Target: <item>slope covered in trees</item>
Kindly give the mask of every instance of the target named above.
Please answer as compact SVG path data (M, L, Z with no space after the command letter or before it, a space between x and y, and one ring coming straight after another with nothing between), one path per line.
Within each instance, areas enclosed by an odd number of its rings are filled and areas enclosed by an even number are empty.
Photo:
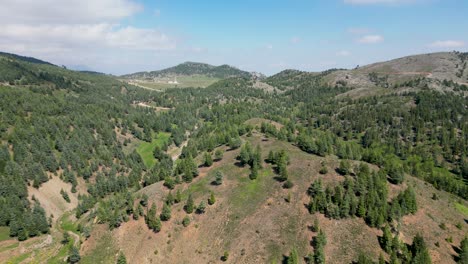
M254 88L255 82L249 75L239 74L230 68L188 64L170 71L177 74L204 74L208 71L226 78L205 88L182 88L156 92L122 83L110 76L75 72L51 65L0 56L0 212L0 226L8 227L9 235L21 240L49 233L53 236L56 230L73 232L84 241L69 242L71 256L85 260L92 255L102 231L117 242L102 247L121 250L104 256L116 261L125 259L129 262L145 259L160 260L174 256L171 244L197 252L201 259L235 261L253 259L257 262L279 261L283 253L291 263L304 258L317 264L327 260L336 261L337 247L351 248L340 256L350 262L378 261L380 253L385 260L407 263L428 263L428 252L450 262L450 245L460 245L466 224L462 214L455 210L455 201L464 208L468 195L468 101L462 90L456 91L450 81L438 83L449 88L441 91L417 82L405 82L405 92L396 87L379 84L385 93L353 98L345 95L357 89L345 82L329 84L328 78L340 70L317 73L287 71L264 80L282 92L270 92ZM44 210L39 200L28 198L27 187L39 189L54 174L71 186L71 193L59 191L65 201L75 195L79 201L73 213L77 220L56 219ZM347 236L342 241L332 225L343 225L343 233L361 230L366 239L356 244ZM442 230L433 235L430 230L417 228L419 235L410 229L411 221L424 221ZM209 246L186 240L187 231L204 242L220 237L224 241ZM259 246L255 249L243 248L244 243L235 243L236 239ZM136 248L132 246L149 238L156 242ZM314 219L320 219L320 229L308 230ZM151 106L165 107L165 111L139 105L139 101ZM162 133L170 138L152 145ZM49 250L65 248L52 242ZM35 258L47 261L47 257L34 253ZM356 245L362 246L367 252L358 252ZM128 244L118 235L128 235ZM180 151L180 156L171 154L174 149ZM179 258L187 260L187 251ZM442 203L450 205L441 210Z

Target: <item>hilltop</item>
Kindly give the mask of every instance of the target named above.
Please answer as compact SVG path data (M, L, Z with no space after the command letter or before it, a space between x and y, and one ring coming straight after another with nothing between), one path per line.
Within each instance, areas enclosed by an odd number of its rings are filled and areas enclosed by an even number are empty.
M460 84L468 85L468 72L467 67L468 57L468 53L452 52L443 52L439 53L424 54L404 57L385 62L376 63L350 70L340 70L332 72L325 80L331 85L340 84L340 83L355 87L390 87L405 86L406 84L420 80L425 80L432 84L433 87L441 86L441 82L445 80Z
M214 66L209 64L196 62L185 62L176 66L161 70L157 71L143 72L139 72L131 74L123 75L122 78L135 79L151 79L165 77L190 76L197 75L201 75L215 78L219 79L223 79L231 77L243 77L247 78L251 76L251 73L244 71L238 69L232 66L226 65Z

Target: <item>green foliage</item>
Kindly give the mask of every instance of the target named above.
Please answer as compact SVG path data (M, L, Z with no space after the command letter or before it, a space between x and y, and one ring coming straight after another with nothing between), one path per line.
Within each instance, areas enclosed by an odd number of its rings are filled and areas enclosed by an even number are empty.
M65 201L68 203L70 203L70 199L68 193L62 189L61 189L60 193Z
M349 161L347 160L341 160L340 163L339 168L336 170L342 175L350 175L351 171L351 165Z
M174 201L176 203L180 203L182 199L182 195L180 191L180 189L178 189L176 193L176 195Z
M189 194L187 201L184 207L184 210L189 214L193 213L194 209L194 203L192 195L193 194Z
M360 164L355 178L346 177L345 181L341 184L332 189L328 187L324 187L321 180L314 181L308 189L308 193L311 198L308 206L310 213L319 212L330 218L338 219L352 216L356 216L364 218L369 226L375 227L379 227L386 222L394 220L399 220L403 215L414 214L417 210L416 196L411 186L402 192L389 203L387 201L388 193L386 176L384 172L371 172L366 164Z
M196 214L201 214L205 213L206 208L206 204L204 200L202 200L198 206L196 212L198 213Z
M211 205L215 204L216 200L214 193L214 192L211 191L210 193L210 197L208 199L208 204Z
M226 250L221 258L221 260L225 262L226 261L228 260L229 256L229 252L227 251Z
M74 246L73 245L70 249L68 258L68 262L71 263L78 263L81 259L81 255L80 257L79 250Z
M147 213L145 217L145 221L149 229L150 229L157 233L158 232L160 231L162 226L160 218L156 216L156 205L154 204L153 203L150 209Z
M463 264L464 264L468 263L468 239L466 236L461 242L458 263Z
M68 244L70 241L70 236L68 232L66 230L64 233L63 231L63 236L61 242L63 244Z
M223 176L222 172L218 170L218 171L215 172L215 178L214 185L221 185L223 181Z
M219 161L222 160L224 154L223 150L219 149L217 149L214 154L215 158L215 161Z
M206 152L204 155L204 166L209 167L211 167L213 163L213 161L212 157L210 153Z
M162 221L166 221L170 220L171 216L171 209L167 203L164 203L160 216L160 218Z
M299 262L299 258L298 254L297 249L294 248L290 253L287 259L287 264L298 264Z
M314 248L314 251L313 260L315 264L323 264L325 263L325 259L324 248L327 242L325 233L321 230L319 230L318 235L313 238L312 244Z
M182 223L184 227L187 227L190 223L190 218L187 216L186 215L183 219Z
M411 246L412 258L412 259L411 263L418 264L428 264L432 263L428 250L423 237L419 234L418 234L414 237L413 242Z
M140 72L122 76L128 78L135 79L154 78L167 76L180 75L184 76L199 75L207 76L222 79L235 76L240 77L249 78L251 74L228 65L214 66L207 64L203 63L191 62L186 62L176 66L165 69L164 70L148 72Z
M127 264L127 261L125 255L124 256L123 252L120 252L116 263L119 264Z

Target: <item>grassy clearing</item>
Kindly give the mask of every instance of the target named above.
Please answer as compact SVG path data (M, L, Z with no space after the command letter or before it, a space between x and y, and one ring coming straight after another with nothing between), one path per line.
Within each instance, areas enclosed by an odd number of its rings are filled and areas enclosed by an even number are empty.
M15 264L23 262L25 260L31 256L32 252L29 252L18 256L16 256L10 259L5 263L9 264Z
M136 83L141 86L151 89L161 90L175 88L184 88L191 87L196 88L201 87L199 88L204 88L220 80L212 77L202 76L179 76L177 78L178 84L171 84L167 83L169 80L173 82L173 78L169 79L168 78L160 79L160 82L144 81L137 81Z
M19 246L19 242L15 242L17 243L14 243L10 245L4 246L6 247L1 247L0 249L0 253L6 251L14 249L18 247Z
M266 197L266 193L267 187L264 181L269 177L273 177L272 174L271 169L266 168L259 171L258 179L254 180L251 180L247 177L243 177L239 178L240 185L236 188L235 193L232 198L232 204L237 207L244 207L248 204L255 206L257 203L262 201L262 199Z
M9 235L10 230L9 227L0 227L0 241L3 241L11 239L11 237Z
M160 146L161 147L166 141L167 143L170 136L170 133L160 132L154 137L153 138L152 142L140 142L137 147L136 149L142 158L146 167L150 168L154 166L156 162L155 158L153 156L153 152L156 146Z
M459 203L455 203L455 206L457 209L458 210L463 214L468 217L468 207L467 207L464 205Z
M58 264L65 263L64 260L68 255L71 248L74 244L74 239L70 237L70 242L69 240L68 244L64 245L60 248L59 252L51 258L47 260L47 263L50 264Z
M104 264L108 263L111 264L115 263L115 256L117 252L114 246L112 236L110 231L106 231L99 240L93 250L86 255L87 256L82 256L80 263L83 264L88 264L86 263L92 264L99 263Z
M215 177L211 177L207 176L192 184L190 184L188 188L183 192L182 193L182 199L185 200L188 198L189 194L205 194L209 193L209 189L208 186L210 183L214 178Z
M60 223L62 230L66 231L70 231L76 233L78 233L77 229L77 225L74 223L69 219L70 213L68 212L69 213L65 213L62 217Z

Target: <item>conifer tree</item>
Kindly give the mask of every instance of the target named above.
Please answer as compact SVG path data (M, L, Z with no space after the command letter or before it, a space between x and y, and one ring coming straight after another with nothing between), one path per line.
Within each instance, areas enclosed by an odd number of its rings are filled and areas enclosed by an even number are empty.
M74 246L72 246L69 251L68 261L71 263L78 263L81 259L81 255L80 257L79 250Z
M160 219L163 221L168 221L171 217L171 210L168 204L166 203L164 203L160 216Z
M180 203L182 199L182 196L179 188L176 193L176 195L174 201L176 203Z
M215 204L216 201L215 196L213 191L211 191L210 194L210 196L208 200L208 204L211 205Z
M206 208L206 204L204 200L202 200L198 206L197 208L197 212L198 214L202 214L205 213Z
M460 251L458 263L461 264L467 264L468 262L468 237L466 237L461 241L460 250Z
M193 213L194 209L194 203L193 198L191 193L188 197L187 201L184 207L184 210L189 214Z
M120 251L120 253L117 260L117 264L127 264L127 261L125 256L122 251L121 253Z
M213 160L211 154L207 152L205 152L204 157L204 166L207 167L211 167L213 163Z

